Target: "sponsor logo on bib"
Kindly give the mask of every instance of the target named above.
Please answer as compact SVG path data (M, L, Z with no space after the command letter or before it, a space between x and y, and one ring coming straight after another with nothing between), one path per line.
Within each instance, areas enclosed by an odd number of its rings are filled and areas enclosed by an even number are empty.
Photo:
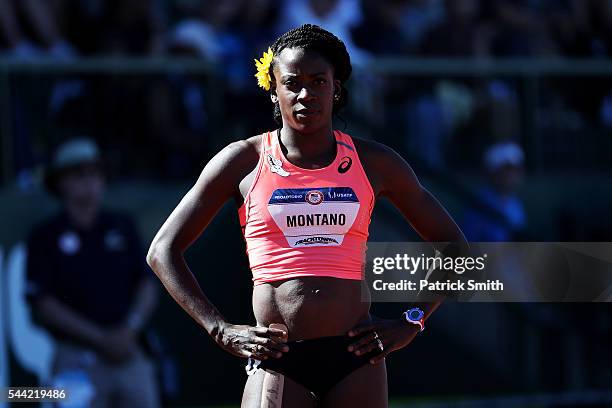
M305 197L306 202L307 202L312 205L316 205L320 204L324 201L324 197L323 193L317 190L312 190L307 193Z
M339 245L338 241L333 238L314 236L316 237L310 237L296 241L294 245L297 246L303 245L306 246L313 245L318 246L332 244Z

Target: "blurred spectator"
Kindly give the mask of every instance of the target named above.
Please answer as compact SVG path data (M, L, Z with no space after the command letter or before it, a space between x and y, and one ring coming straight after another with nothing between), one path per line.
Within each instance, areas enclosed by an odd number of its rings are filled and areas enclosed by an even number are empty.
M145 106L143 122L145 126L143 130L150 140L148 154L153 156L158 178L187 178L196 177L200 172L207 158L207 149L208 111L206 90L203 77L177 70L152 81L146 87L146 94L143 99ZM189 39L185 38L180 43L172 45L169 50L170 55L178 55L189 57L197 57L200 51L194 43L191 49Z
M484 154L484 166L488 176L487 185L483 186L478 193L479 202L473 204L472 208L468 208L465 212L461 226L468 240L474 242L511 242L520 238L525 226L525 215L522 202L517 195L517 191L522 183L524 156L523 150L515 142L502 142L489 147Z
M575 12L576 35L573 49L569 50L571 53L583 56L609 57L612 56L612 2L605 0L581 0L574 2Z
M375 56L383 56L400 55L406 51L406 45L401 41L403 33L401 28L402 22L402 17L405 13L408 2L405 0L363 0L361 3L362 13L363 17L360 22L352 31L353 38L355 45Z
M481 0L445 0L446 18L429 32L423 41L422 54L430 56L464 57L477 56L487 56L490 52L490 45L492 37L492 28L482 20Z
M201 0L194 0L181 9L182 14L167 40L167 45L177 53L183 48L187 53L206 59L223 67L218 72L228 80L227 86L233 89L242 89L248 83L252 56L248 54L246 45L249 39L241 37L237 31L237 27L241 27L242 0L229 0L221 2L208 2Z
M164 26L154 0L109 0L106 4L106 14L104 23L102 45L104 52L109 54L138 55L142 56L161 53L163 49L163 32Z
M242 0L206 4L206 2L196 0L182 4L178 9L179 19L167 41L169 54L203 58L215 64L216 69L215 73L224 79L223 98L215 101L216 108L225 111L230 133L258 133L272 125L271 120L271 108L253 80L254 70L253 59L258 58L271 44L276 35L277 20L280 8L278 0L259 0L247 2ZM189 118L200 117L205 118L206 113L196 106L196 102L204 96L201 85L195 85L194 79L176 72L169 83L165 84L160 83L156 91L159 103L156 108L151 100L151 109L162 111L168 103L163 101L163 92L183 93L183 107L173 107L174 122L184 130L191 125L183 121L179 124L176 120L180 110L189 109ZM202 156L197 157L198 149L191 149L191 157L202 163ZM232 108L237 105L249 106L249 109L238 111ZM185 99L188 95L179 87L190 87L189 99ZM237 124L247 128L235 129L231 127ZM191 138L191 143L197 143L197 139ZM161 118L170 116L166 113ZM202 138L201 132L197 137Z
M277 32L277 27L280 10L279 0L258 0L250 1L244 0L239 34L245 39L247 43L253 46L254 55L259 54L266 45L271 45L271 42L276 38Z
M603 125L608 129L612 129L612 90L604 98L600 111L600 120Z
M367 58L367 54L362 51L353 40L353 36L351 32L352 28L359 24L362 19L362 13L358 0L288 0L282 2L282 9L279 20L278 33L282 33L307 23L318 25L333 33L344 42L351 57L351 61L355 64L362 63Z
M104 185L101 157L95 144L90 139L74 139L60 146L56 152L47 179L47 188L62 201L62 212L33 229L28 240L27 279L27 295L37 321L49 331L57 341L57 350L53 366L52 385L71 384L72 402L81 406L109 407L124 406L157 407L159 398L153 366L139 343L139 335L152 313L156 302L156 287L151 273L146 267L135 227L130 218L100 209Z
M362 17L351 32L355 45L370 57L401 56L407 52L407 46L402 40L403 33L402 28L404 15L409 4L409 0L361 0L361 13ZM357 70L353 81L354 95L351 108L356 112L360 119L370 123L376 123L381 126L394 118L405 117L405 112L399 106L405 105L407 95L420 92L421 83L416 91L412 88L409 80L402 76L383 76L371 73L367 70ZM387 143L393 142L381 138L380 142Z
M18 58L29 58L45 56L62 59L70 58L75 56L75 51L72 45L66 40L57 23L57 15L50 2L43 0L2 0L0 4L0 42L6 50L8 55Z
M612 6L608 0L290 0L229 0L221 2L189 0L170 3L159 0L21 0L0 1L0 50L11 56L23 58L46 56L61 58L96 54L159 55L169 42L197 44L200 55L215 62L242 61L253 57L254 50L259 50L279 33L306 23L318 24L343 38L356 65L367 62L369 55L395 55L423 51L428 55L470 56L492 53L497 56L559 55L608 57L612 52ZM168 31L171 20L173 29Z
M494 40L494 54L502 56L533 56L556 55L561 53L562 48L559 42L562 30L567 29L566 24L570 23L572 12L572 0L493 0L483 3L488 6L496 27L497 33Z
M426 92L415 98L409 99L406 105L405 121L407 133L406 144L408 151L415 155L432 169L443 170L448 166L448 153L462 148L463 141L457 138L466 126L471 123L479 101L469 82L465 81L454 81L444 80L436 82L431 92ZM455 148L449 148L453 143Z
M456 96L464 95L462 99L443 97L444 93L438 92L438 97L445 111L445 121L450 120L452 134L446 147L445 158L453 169L463 168L472 170L476 170L481 160L481 151L474 146L486 146L495 141L516 139L521 132L521 117L520 82L516 81L511 78L492 78L473 78L462 81L454 81L453 85L463 91ZM493 141L490 135L495 135Z
M219 62L223 51L219 42L218 35L213 26L209 25L203 19L189 18L179 22L175 27L171 33L168 40L168 47L178 55L193 55L207 60L213 62Z
M222 62L226 59L241 53L243 49L243 45L233 29L239 22L243 3L239 0L230 0L222 2L209 2L201 0L194 0L189 8L184 9L183 13L174 29L173 37L175 46L179 44L182 36L188 42L190 47L197 45L196 49L200 51L200 56L214 62Z
M445 0L409 0L408 5L402 17L402 23L400 27L403 33L403 40L406 44L406 46L410 53L415 53L422 47L421 45L426 34L432 30L432 28L440 24L445 19Z

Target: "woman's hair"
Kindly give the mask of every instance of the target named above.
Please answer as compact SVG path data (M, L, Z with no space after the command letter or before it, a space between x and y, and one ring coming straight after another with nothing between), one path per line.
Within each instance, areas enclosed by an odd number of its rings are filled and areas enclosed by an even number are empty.
M338 101L334 100L333 113L339 112L342 108L346 106L348 99L348 92L344 85L351 75L352 69L350 58L344 43L332 33L316 25L310 24L306 24L282 34L274 43L271 48L275 57L279 55L286 48L300 48L306 51L313 51L319 54L329 62L334 67L334 78L339 80L341 84L340 97ZM282 118L278 101L274 106L274 119L279 125L282 124ZM274 59L270 67L270 75L273 76Z

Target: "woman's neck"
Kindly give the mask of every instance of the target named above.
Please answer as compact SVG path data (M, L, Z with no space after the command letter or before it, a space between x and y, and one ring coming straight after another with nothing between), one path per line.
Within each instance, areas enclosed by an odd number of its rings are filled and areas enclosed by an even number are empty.
M284 154L288 159L296 164L314 164L321 165L330 163L336 155L336 143L333 131L331 126L320 131L307 134L302 134L290 128L286 127L281 128L279 141Z

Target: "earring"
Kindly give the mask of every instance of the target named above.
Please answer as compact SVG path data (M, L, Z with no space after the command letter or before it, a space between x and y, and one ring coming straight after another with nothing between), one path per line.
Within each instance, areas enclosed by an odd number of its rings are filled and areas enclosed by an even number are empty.
M334 99L336 102L340 100L340 94L336 93L335 95L334 93Z

